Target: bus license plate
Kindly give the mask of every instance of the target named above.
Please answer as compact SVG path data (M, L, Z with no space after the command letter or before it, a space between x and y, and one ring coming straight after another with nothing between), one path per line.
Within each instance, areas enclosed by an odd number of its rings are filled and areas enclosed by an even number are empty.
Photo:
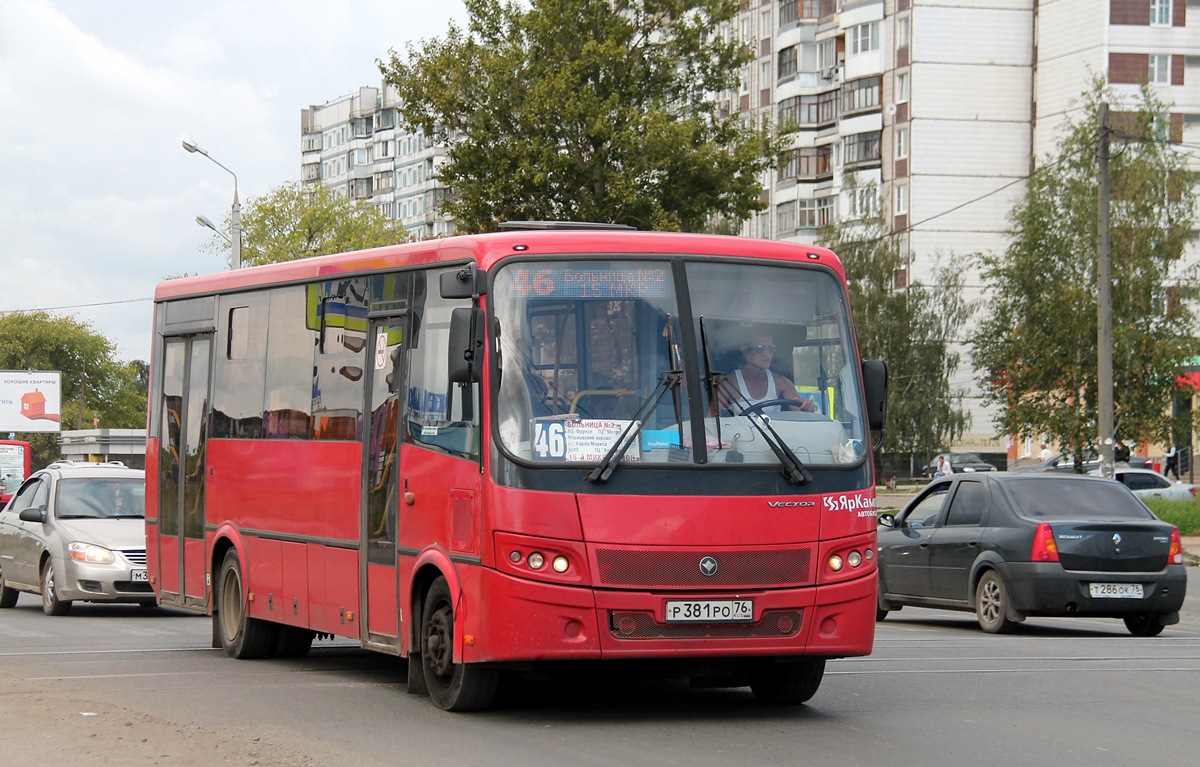
M741 600L668 600L665 604L665 622L670 623L695 622L710 623L733 622L752 622L754 618L753 609L753 600L745 599Z
M131 571L131 581L138 582L144 582L148 580L147 574L147 570L143 569L135 569Z
M1110 583L1091 583L1090 588L1090 596L1094 598L1126 598L1139 599L1143 598L1143 589L1142 584Z

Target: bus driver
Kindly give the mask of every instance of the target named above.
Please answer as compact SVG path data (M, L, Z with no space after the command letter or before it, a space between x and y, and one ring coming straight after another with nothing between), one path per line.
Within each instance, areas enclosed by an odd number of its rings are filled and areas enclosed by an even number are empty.
M788 405L786 409L813 412L817 410L816 403L810 399L800 397L793 383L786 377L771 370L770 366L777 348L771 335L755 333L750 340L739 347L744 360L742 366L724 381L718 394L720 405L724 409L739 413L748 407L763 402L783 399L794 401L796 405ZM780 412L784 406L779 404L757 409L761 412Z

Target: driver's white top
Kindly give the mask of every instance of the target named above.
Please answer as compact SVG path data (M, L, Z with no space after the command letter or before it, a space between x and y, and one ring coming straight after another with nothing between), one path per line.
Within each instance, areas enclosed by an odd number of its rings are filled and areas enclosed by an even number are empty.
M767 389L765 395L760 398L755 398L749 393L747 385L740 368L735 371L736 380L738 388L742 396L752 405L762 402L772 400L779 399L780 395L777 393L774 374L771 370L767 370ZM762 408L760 412L780 412L782 408L778 405Z

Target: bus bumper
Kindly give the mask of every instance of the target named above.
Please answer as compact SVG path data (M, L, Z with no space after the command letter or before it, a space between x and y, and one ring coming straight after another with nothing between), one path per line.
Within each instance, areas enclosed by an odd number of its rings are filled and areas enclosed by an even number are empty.
M481 571L480 600L474 621L470 621L473 640L464 650L464 662L503 662L690 657L796 656L842 657L866 655L872 651L875 625L876 585L874 573L856 580L809 588L749 591L742 593L658 593L638 591L594 591L515 578L489 569ZM736 598L754 601L753 621L724 623L668 623L663 619L667 600L727 600Z

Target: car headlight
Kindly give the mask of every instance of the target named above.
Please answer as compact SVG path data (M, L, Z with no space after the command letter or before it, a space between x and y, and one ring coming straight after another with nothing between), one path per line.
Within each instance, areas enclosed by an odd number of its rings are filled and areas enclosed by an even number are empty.
M91 564L111 564L116 560L112 551L106 548L91 544L74 542L68 545L68 553L71 559Z

